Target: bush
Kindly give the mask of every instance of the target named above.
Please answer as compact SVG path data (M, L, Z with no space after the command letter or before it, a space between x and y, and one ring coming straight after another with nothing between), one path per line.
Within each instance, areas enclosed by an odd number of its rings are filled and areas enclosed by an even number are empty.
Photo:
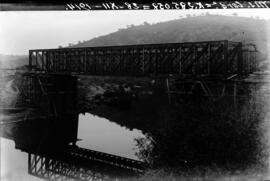
M264 165L266 155L264 151L266 149L263 138L264 132L262 126L266 114L265 103L258 101L258 96L254 95L237 101L235 105L233 98L226 97L217 101L213 101L208 99L204 99L199 102L186 101L173 108L169 106L164 106L160 115L158 127L150 131L145 138L141 138L135 139L139 148L138 156L143 160L154 166L154 168L179 168L182 170L188 170L197 167L216 167L230 171L237 170L244 170L256 165Z

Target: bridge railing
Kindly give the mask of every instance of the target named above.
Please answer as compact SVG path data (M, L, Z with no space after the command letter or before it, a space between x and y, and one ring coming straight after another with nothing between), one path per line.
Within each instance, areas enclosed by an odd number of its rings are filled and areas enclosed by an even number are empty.
M68 73L73 72L82 74L99 75L121 75L130 76L135 75L139 76L148 75L188 74L205 74L209 75L218 74L243 74L248 73L254 70L256 58L256 51L250 51L250 45L244 45L240 42L232 42L225 40L221 41L194 42L184 43L152 44L138 45L118 46L96 47L74 48L46 49L29 50L29 64L30 70L34 70L47 72ZM247 61L244 52L248 52L248 59ZM248 47L244 49L243 47Z

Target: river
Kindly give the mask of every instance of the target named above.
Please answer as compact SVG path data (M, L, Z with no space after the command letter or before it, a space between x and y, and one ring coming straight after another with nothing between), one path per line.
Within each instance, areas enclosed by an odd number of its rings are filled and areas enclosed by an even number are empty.
M134 138L143 138L144 136L141 131L136 129L130 130L126 128L108 120L88 113L79 115L78 140L77 145L83 148L102 152L138 160L138 158L135 154L137 150L136 145ZM28 157L27 153L21 151L15 148L15 144L13 140L10 140L5 138L1 138L1 180L4 181L36 181L43 180L36 177L32 176L28 174Z

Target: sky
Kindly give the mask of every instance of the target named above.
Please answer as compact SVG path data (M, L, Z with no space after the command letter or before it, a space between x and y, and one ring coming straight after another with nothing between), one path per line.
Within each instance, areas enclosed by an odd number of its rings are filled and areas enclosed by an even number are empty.
M129 25L139 25L144 23L142 22L154 23L176 19L179 19L180 16L184 17L188 14L197 15L208 12L212 14L231 15L236 12L240 16L249 17L253 16L254 17L258 16L262 19L270 19L270 13L269 9L218 9L214 9L210 10L141 10L101 11L0 11L0 54L10 54L17 55L28 54L29 49L36 49L57 48L59 45L66 46L70 43L77 43L78 41L89 40L96 37L114 32L121 28L125 28Z

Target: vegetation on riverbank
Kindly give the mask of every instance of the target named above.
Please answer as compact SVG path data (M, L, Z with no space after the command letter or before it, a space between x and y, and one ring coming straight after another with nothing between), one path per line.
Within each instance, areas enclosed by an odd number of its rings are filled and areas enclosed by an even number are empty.
M125 109L116 106L112 103L125 94L118 95L117 91L110 95L108 100L104 91L97 97L107 100L95 103L95 107L88 112L108 119L120 125L130 129L140 129L146 136L146 138L135 138L138 150L137 154L140 159L152 165L152 168L142 176L142 180L161 180L177 180L181 179L192 180L216 180L217 176L220 180L244 180L250 178L260 180L265 168L267 168L268 148L268 139L267 134L269 126L267 119L267 114L269 106L267 95L263 92L268 85L263 85L255 87L244 87L240 95L236 100L232 97L224 97L220 99L212 100L208 98L194 99L180 99L174 96L174 99L180 101L176 104L172 105L168 103L167 94L163 91L154 91L150 94L142 94L134 92L131 85L131 95L136 93L136 98L130 97L128 107L122 102ZM253 170L253 174L245 176L249 170ZM153 86L152 90L158 87ZM106 87L101 85L94 85L97 86ZM129 82L124 79L123 82ZM94 84L90 80L90 84Z

